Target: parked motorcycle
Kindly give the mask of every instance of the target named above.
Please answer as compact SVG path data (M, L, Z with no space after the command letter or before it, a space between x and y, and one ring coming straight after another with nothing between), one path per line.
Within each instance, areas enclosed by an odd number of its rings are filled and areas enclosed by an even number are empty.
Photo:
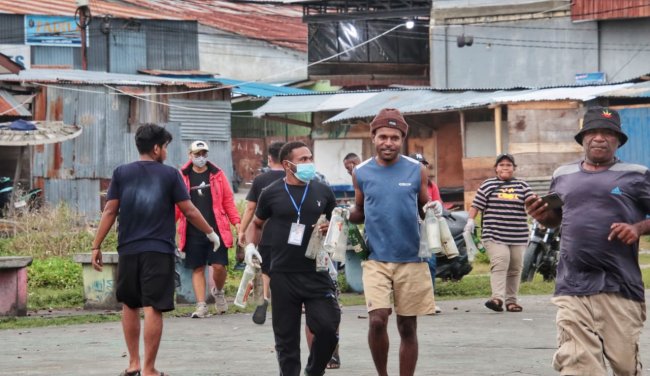
M436 278L440 278L444 281L458 281L471 272L472 266L468 259L467 248L463 236L463 231L468 219L468 213L465 211L449 211L445 210L443 215L447 222L455 243L460 254L455 258L449 259L443 254L439 254L435 255L437 264L436 269Z
M32 189L26 192L18 193L14 192L14 188L13 179L4 176L0 178L0 217L4 217L8 211L12 195L16 195L14 198L14 210L34 210L40 208L43 199L42 196L42 190L39 188Z
M534 221L531 231L530 240L524 255L523 267L521 277L521 282L528 282L532 281L536 272L541 273L545 281L553 281L556 276L556 269L559 257L560 241L560 228L549 228L545 227L536 221Z

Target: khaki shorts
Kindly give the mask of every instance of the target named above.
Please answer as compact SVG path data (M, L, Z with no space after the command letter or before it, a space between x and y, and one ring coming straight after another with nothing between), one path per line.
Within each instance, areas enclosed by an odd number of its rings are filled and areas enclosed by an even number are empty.
M602 376L608 375L605 363L607 358L615 375L642 375L639 353L639 338L646 316L645 303L629 300L616 293L601 293L589 296L555 296L552 301L558 308L556 320L558 347L553 359L553 367L563 375L579 375Z
M386 308L391 309L391 293L392 295L396 314L402 316L413 316L434 314L434 301L433 288L428 262L400 263L382 262L371 260L362 262L364 291L368 312L378 309Z

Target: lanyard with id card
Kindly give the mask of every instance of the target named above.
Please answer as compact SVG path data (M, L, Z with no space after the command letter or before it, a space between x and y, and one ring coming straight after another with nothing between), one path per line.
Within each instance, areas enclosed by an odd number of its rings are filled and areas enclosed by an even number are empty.
M300 205L297 205L294 199L290 193L287 185L285 180L285 188L290 198L293 205L297 212L297 221L291 224L291 227L288 240L288 244L300 246L302 242L304 235L305 229L305 225L300 223L300 212L309 188L309 184L307 184L301 200Z

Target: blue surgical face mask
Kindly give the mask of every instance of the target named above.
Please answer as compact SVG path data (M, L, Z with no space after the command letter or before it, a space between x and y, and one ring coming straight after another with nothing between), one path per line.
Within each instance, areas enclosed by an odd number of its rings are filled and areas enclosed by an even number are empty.
M296 172L293 173L296 178L302 182L307 183L315 177L316 173L315 167L314 163L308 163L296 164L288 162L296 166Z

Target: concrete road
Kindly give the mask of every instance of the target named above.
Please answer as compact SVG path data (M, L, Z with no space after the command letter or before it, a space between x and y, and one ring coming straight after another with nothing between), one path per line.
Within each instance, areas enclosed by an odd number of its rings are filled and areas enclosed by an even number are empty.
M524 296L521 302L525 310L521 313L495 313L483 307L484 299L475 299L438 302L444 311L441 315L421 317L418 321L420 350L416 375L555 375L550 364L555 346L554 306L549 303L549 296ZM158 369L174 375L277 375L278 371L270 319L265 325L259 326L252 323L250 314L231 314L203 319L175 318L166 319L162 341L157 363ZM1 331L0 375L116 375L128 365L120 322ZM326 375L375 375L374 368L367 342L367 315L364 306L344 307L341 328L340 350L342 363L341 369L328 371ZM391 315L390 328L391 347L389 357L389 373L397 376L399 339L394 319ZM650 331L646 331L642 338L642 360L650 359L650 339ZM303 337L302 355L304 367L307 355Z

